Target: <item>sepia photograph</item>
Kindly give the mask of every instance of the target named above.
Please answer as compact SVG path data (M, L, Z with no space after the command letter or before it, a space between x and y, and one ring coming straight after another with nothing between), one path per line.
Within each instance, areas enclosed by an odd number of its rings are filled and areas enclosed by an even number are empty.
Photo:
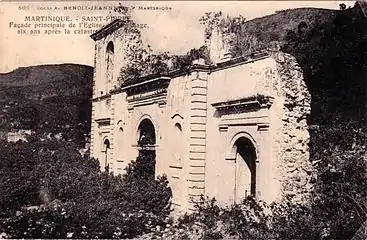
M367 236L367 0L346 1L107 1L0 0L0 239L56 239L213 240L271 239L288 240L365 240Z

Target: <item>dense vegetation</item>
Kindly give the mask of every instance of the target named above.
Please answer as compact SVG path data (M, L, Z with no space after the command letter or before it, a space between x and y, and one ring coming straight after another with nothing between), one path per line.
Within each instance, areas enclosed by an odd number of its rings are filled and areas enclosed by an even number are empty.
M296 29L288 31L285 44L283 45L282 49L296 57L302 68L304 73L305 80L312 95L312 115L310 121L311 124L329 124L336 121L343 122L350 119L365 120L366 75L367 71L366 63L367 51L367 19L358 6L347 10L340 11L329 21L323 24L318 23L311 26L305 21Z
M23 142L11 143L1 142L0 177L0 229L7 237L22 238L128 238L150 239L156 237L169 239L350 239L367 218L366 193L362 188L367 181L366 154L364 128L356 122L340 128L340 123L337 127L318 130L318 141L328 142L328 145L319 145L314 156L315 167L313 196L311 201L305 205L295 204L286 199L282 202L269 205L251 198L246 199L240 204L220 208L213 199L203 199L197 205L195 211L180 217L175 222L169 218L171 193L165 176L154 180L148 170L152 159L145 159L143 154L126 169L124 176L114 176L106 172L101 173L97 161L81 155L73 143L53 139L41 141L36 138L29 139L28 143Z
M365 135L364 126L357 122L349 122L325 127L315 130L318 136L317 143L323 142L326 144L314 146L313 160L315 168L313 180L314 187L311 193L311 200L306 203L295 203L287 199L267 205L250 197L246 199L241 203L221 208L214 199L203 199L196 206L196 210L190 214L186 214L165 228L157 230L142 237L142 239L150 239L158 235L164 239L290 239L350 239L354 237L358 229L364 228L367 220L367 206L365 200L367 196L365 189L367 178ZM365 235L361 234L358 239L365 239Z
M151 231L151 228L164 223L170 211L170 204L171 192L165 177L161 177L155 180L141 173L145 168L146 159L140 158L128 166L127 173L122 176L114 176L106 172L101 172L97 161L80 155L76 146L71 143L54 139L41 141L34 137L27 143L23 142L11 143L1 142L0 173L0 205L1 231L13 238L114 238L131 237Z
M285 10L270 16L246 22L240 16L232 23L238 40L234 49L236 54L243 54L250 49L270 48L272 43L280 44L282 50L295 56L303 69L306 82L312 95L312 115L309 120L311 132L310 157L314 167L312 197L310 202L300 205L286 200L269 206L248 197L243 203L224 208L218 206L213 199L203 199L196 207L196 211L182 216L176 221L169 220L170 204L170 192L167 180L163 177L153 180L151 174L147 174L145 163L152 163L142 156L128 167L125 176L113 176L100 170L97 161L80 155L74 143L55 139L41 141L37 138L30 139L28 143L11 143L1 142L0 173L0 231L14 238L129 238L134 237L150 239L154 237L171 239L351 239L355 233L367 221L366 190L367 177L365 135L366 60L367 24L366 19L358 7L338 11L311 9ZM45 128L46 121L55 132L76 131L65 125L76 126L80 121L77 114L88 121L90 108L82 108L86 111L79 112L78 107L87 102L75 101L76 96L89 97L90 91L77 87L74 95L66 91L63 86L50 81L51 76L33 78L34 72L29 73L22 68L10 78L0 75L4 100L3 115L10 119L5 125L11 122L39 129ZM190 52L182 58L177 57L178 66L183 66L204 52L204 48ZM144 64L154 62L158 70L167 71L163 56L157 55L146 59ZM77 77L69 76L73 71L67 71L59 76L67 76L68 81ZM125 74L134 69L125 69ZM91 73L86 69L85 76ZM39 104L46 107L42 110Z

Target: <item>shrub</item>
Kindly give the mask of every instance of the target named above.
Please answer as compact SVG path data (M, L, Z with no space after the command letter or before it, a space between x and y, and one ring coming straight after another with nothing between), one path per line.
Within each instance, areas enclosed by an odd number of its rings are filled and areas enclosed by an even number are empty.
M200 201L196 203L194 211L183 215L167 229L164 229L163 233L159 234L165 239L268 239L273 236L269 226L270 222L269 215L265 212L266 205L262 202L249 197L244 199L242 203L233 205L229 207L223 207L219 206L214 198L211 199L202 197Z
M342 124L337 124L326 126L322 126L311 140L314 147L311 156L315 166L316 172L314 187L313 198L311 204L314 221L323 223L325 229L321 230L329 238L337 238L346 239L351 238L358 229L367 219L367 207L366 203L367 193L365 189L367 181L367 164L365 140L365 122L349 121ZM321 142L325 144L319 145L316 144Z
M0 177L1 184L0 193L2 224L5 232L13 238L121 238L132 237L149 232L158 225L164 225L167 217L170 212L170 203L171 193L166 177L160 177L156 180L151 178L143 178L137 172L142 171L142 163L151 162L147 159L143 160L139 158L129 166L125 175L121 176L114 176L107 172L101 172L97 160L81 156L74 144L53 139L42 141L35 139L30 139L28 143L4 143L2 151Z
M14 238L129 238L144 235L149 239L155 236L159 236L165 239L350 239L367 218L365 201L366 195L364 188L366 181L366 159L363 127L355 122L349 124L321 127L311 142L315 146L311 155L315 168L314 187L311 200L303 205L290 202L286 199L279 203L275 203L269 206L252 198L247 198L241 203L226 207L219 206L215 199L202 198L196 205L194 211L183 216L173 223L169 220L171 192L166 176L153 180L154 156L143 154L128 166L123 176L114 176L106 172L100 172L98 161L81 156L72 144L54 140L40 141L32 139L27 143L3 143L0 165L0 182L1 219L0 230ZM317 141L325 143L322 147Z
M248 197L241 202L243 203L232 205L224 214L224 221L228 226L228 231L230 235L239 237L241 239L267 239L271 238L272 234L269 227L270 225L269 216L265 209L269 207L264 202L258 201L251 197Z
M272 227L274 231L280 239L351 239L359 228L364 224L367 219L367 208L365 200L367 197L365 189L367 181L367 165L364 124L353 121L349 121L342 124L336 124L325 126L320 126L317 132L313 133L311 140L311 158L315 168L312 196L309 202L303 205L295 204L287 201L273 206L273 223Z
M286 200L280 203L272 204L271 228L275 238L278 239L321 239L320 231L321 227L318 222L315 221L312 215L312 207L304 205L298 203L294 203L288 200Z

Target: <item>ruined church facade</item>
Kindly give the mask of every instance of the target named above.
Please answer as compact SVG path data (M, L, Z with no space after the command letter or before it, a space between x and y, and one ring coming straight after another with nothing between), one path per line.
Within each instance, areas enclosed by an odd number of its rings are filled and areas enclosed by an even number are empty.
M304 83L301 70L292 57L281 53L258 52L250 55L233 58L228 56L220 38L214 34L209 45L211 64L207 64L201 59L194 60L189 68L170 72L160 75L145 76L140 81L120 87L118 78L123 63L124 42L123 25L118 21L114 21L91 36L95 42L95 58L92 105L91 156L99 159L102 168L108 167L114 174L123 173L125 167L142 152L148 152L155 157L155 175L167 175L173 194L172 204L180 210L189 210L201 195L215 197L220 203L229 204L238 202L250 194L269 203L285 196L303 196L307 194L309 177L307 117L310 111L310 96Z

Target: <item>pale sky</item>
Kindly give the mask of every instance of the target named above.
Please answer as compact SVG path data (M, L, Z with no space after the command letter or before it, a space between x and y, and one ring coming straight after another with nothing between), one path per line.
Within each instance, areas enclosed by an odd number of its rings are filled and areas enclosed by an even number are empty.
M192 48L201 46L204 41L203 29L198 20L205 12L214 11L221 11L230 15L242 14L247 20L271 14L278 10L305 7L311 7L331 9L338 9L340 3L344 3L348 6L353 6L355 1L228 1L191 1L187 2L173 1L111 1L105 2L91 1L85 2L81 1L55 2L4 2L0 1L0 72L8 72L18 67L25 66L45 64L75 63L93 66L94 48L94 41L87 35L67 35L63 34L46 36L43 34L35 36L17 34L17 29L9 28L10 22L19 23L25 23L25 16L44 16L48 15L59 16L70 16L74 19L84 16L105 16L109 12L93 11L71 11L38 9L42 7L54 7L94 5L98 6L103 5L113 6L121 2L125 5L169 7L173 10L164 11L156 10L133 10L133 17L136 22L149 24L149 28L143 32L147 42L157 51L168 51L175 54L183 54ZM29 6L29 10L19 10L20 6Z

